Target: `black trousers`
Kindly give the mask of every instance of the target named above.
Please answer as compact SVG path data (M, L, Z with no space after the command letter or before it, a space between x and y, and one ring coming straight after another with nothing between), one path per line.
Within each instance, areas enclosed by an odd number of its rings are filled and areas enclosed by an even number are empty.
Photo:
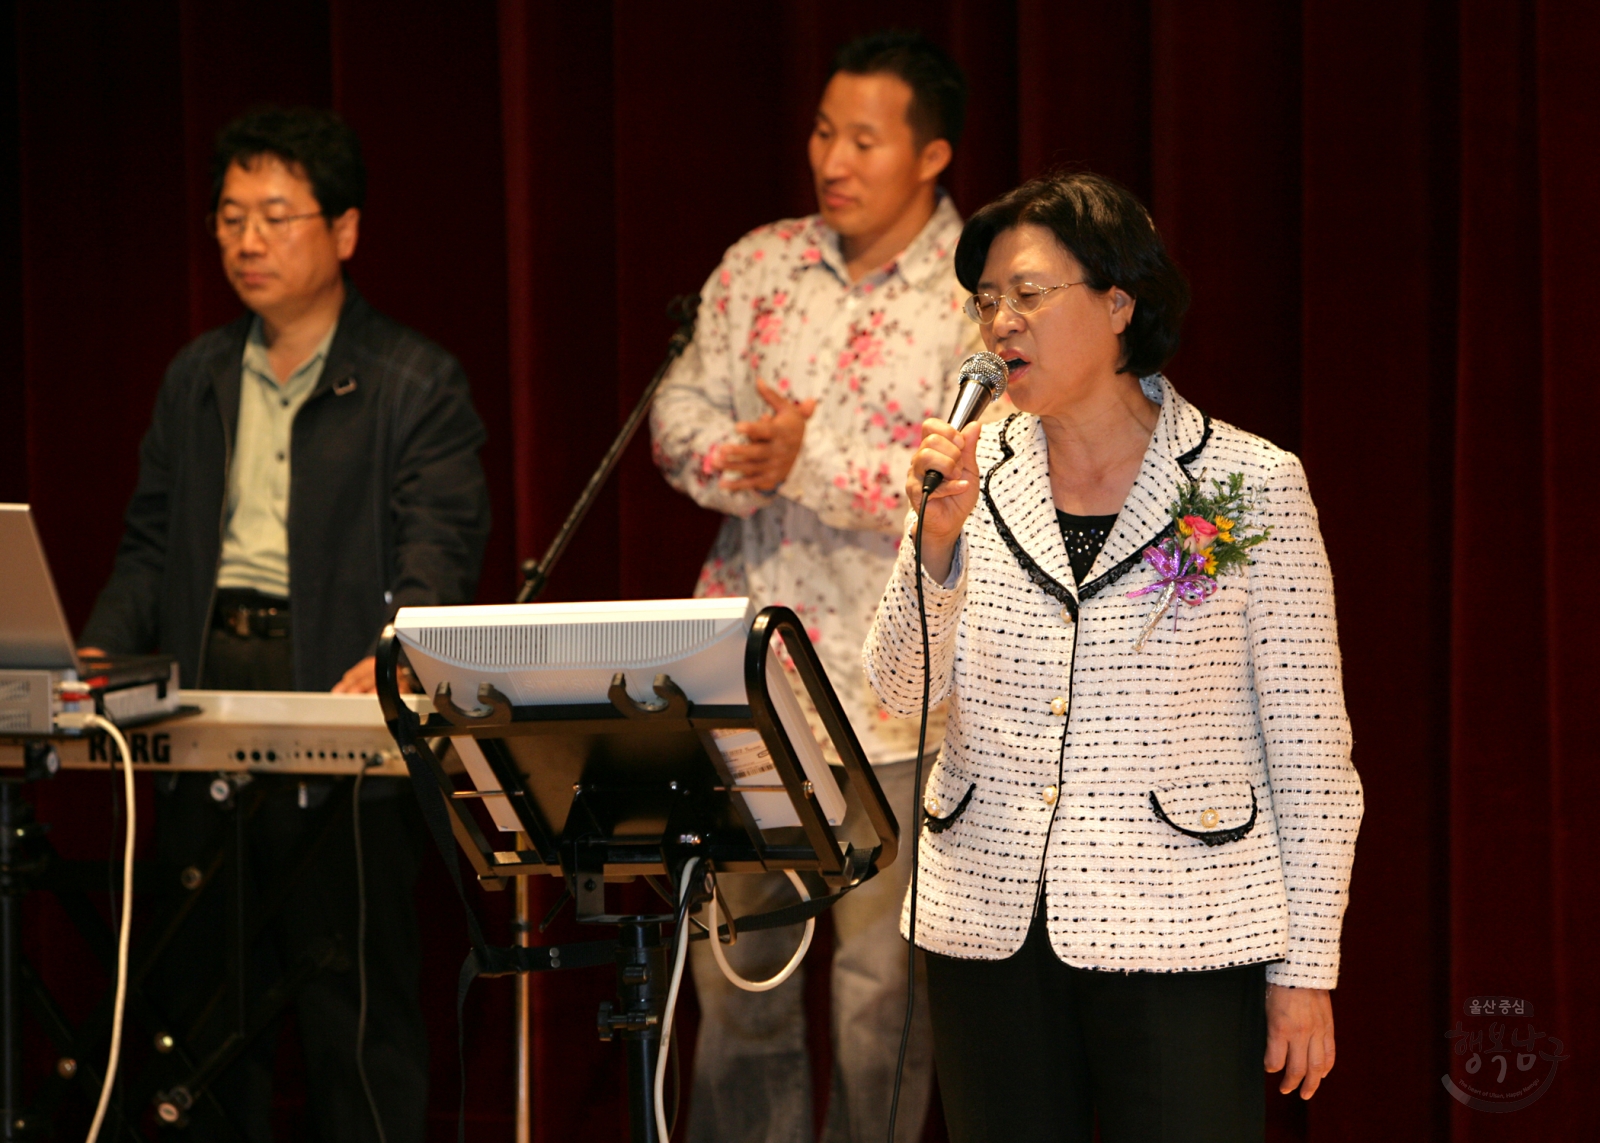
M167 883L182 894L181 870L201 864L224 840L235 839L244 860L209 883L153 974L161 1005L201 1059L239 1025L239 1017L273 989L323 961L303 979L292 1005L306 1066L308 1110L313 1137L328 1143L379 1138L355 1062L360 986L356 964L358 891L355 866L353 780L264 776L240 788L228 805L211 798L211 775L191 773L158 785L157 846ZM387 1143L420 1143L425 1133L428 1045L419 999L420 939L412 891L426 840L419 814L404 784L392 779L365 779L359 803L366 904L367 1012L364 1061ZM188 1126L173 1135L188 1140L271 1140L272 1085L280 1021L274 1021L210 1087L213 1098L197 1102ZM205 683L216 689L292 689L290 640L212 632ZM242 928L246 951L244 992L215 1003L227 966L227 951ZM229 888L241 891L246 907L239 913L229 907ZM267 906L282 903L270 920L260 920Z
M926 958L938 1080L952 1143L1091 1143L1098 1118L1102 1143L1247 1143L1264 1139L1265 966L1183 973L1115 972L1078 969L1061 962L1051 949L1041 909L1020 951L1000 961L965 960L930 954Z

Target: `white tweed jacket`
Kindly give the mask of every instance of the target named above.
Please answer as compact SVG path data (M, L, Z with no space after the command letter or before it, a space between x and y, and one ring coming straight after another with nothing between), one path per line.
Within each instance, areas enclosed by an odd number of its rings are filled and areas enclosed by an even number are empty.
M1042 423L1026 413L983 429L977 450L984 491L966 524L947 585L923 576L930 635L933 703L949 698L946 742L929 778L921 843L916 943L942 955L979 959L1005 958L1022 946L1042 884L1052 948L1069 965L1101 969L1180 972L1265 962L1270 983L1331 989L1337 982L1340 931L1363 800L1350 752L1330 571L1302 466L1295 456L1232 426L1209 420L1158 375L1142 383L1162 408L1139 475L1085 584L1077 586L1055 514ZM1255 522L1273 527L1245 574L1223 575L1212 598L1162 619L1139 653L1132 648L1157 596L1127 597L1158 578L1140 554L1171 528L1169 507L1189 478L1223 478L1236 471L1265 496ZM922 667L912 542L914 515L863 652L868 677L887 710L906 718L921 713Z

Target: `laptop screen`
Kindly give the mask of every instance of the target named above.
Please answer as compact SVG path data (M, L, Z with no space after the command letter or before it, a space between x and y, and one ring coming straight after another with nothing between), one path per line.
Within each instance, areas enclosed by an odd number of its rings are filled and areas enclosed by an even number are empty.
M74 643L50 573L48 563L28 504L0 504L0 617L0 668L69 670L77 667Z

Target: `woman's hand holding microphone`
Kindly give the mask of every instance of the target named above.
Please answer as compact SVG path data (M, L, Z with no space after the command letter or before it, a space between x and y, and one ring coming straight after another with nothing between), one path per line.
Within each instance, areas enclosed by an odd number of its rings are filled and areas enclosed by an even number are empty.
M942 473L943 481L929 497L922 522L922 553L924 570L937 582L943 582L949 575L956 545L966 520L976 503L979 492L976 447L981 425L975 422L959 432L947 421L931 418L923 422L924 437L913 459L906 485L906 495L914 509L922 505L924 477L931 471Z

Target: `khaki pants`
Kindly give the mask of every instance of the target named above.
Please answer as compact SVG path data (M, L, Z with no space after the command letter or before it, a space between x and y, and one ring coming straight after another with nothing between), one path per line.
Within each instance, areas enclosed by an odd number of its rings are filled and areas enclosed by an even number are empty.
M831 909L835 938L832 977L832 1038L834 1062L824 1143L883 1143L905 1010L907 946L899 931L899 915L909 881L913 815L918 812L913 763L907 761L874 769L901 826L901 851L895 862ZM813 1143L812 1086L804 1006L804 965L779 988L761 994L742 991L725 980L705 941L692 944L691 963L701 1014L689 1111L690 1143ZM910 1143L921 1138L931 1085L932 1045L923 970L919 964L917 996L896 1128L897 1143ZM780 969L796 948L801 931L798 926L743 934L726 953L734 969L750 979L769 976ZM725 899L737 915L754 914L795 902L795 892L784 874L729 875L720 879ZM872 836L853 794L845 825L852 840L864 845Z

